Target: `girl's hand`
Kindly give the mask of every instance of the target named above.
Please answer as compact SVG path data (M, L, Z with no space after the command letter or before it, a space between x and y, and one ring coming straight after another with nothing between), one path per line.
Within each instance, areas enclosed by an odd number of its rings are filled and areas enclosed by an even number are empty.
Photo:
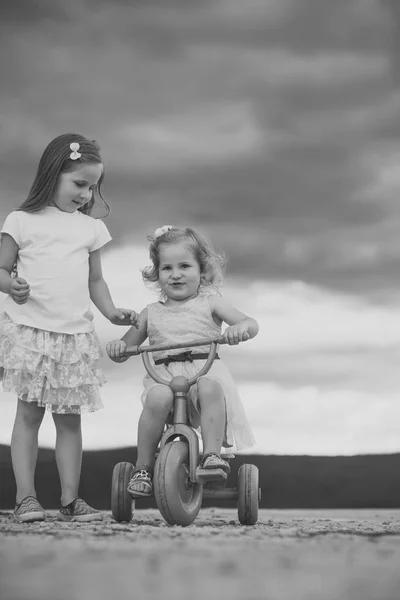
M111 360L118 363L125 362L129 357L124 355L125 350L127 346L123 340L114 340L106 344L106 349L107 353Z
M22 304L26 303L28 298L30 294L30 287L26 280L20 277L16 277L11 279L11 285L9 294L15 303Z
M248 325L245 323L238 323L238 324L227 327L223 333L224 338L229 345L236 345L240 342L250 339L250 336L248 330Z
M133 326L138 328L138 320L139 316L134 310L122 308L116 308L114 312L109 316L109 319L113 324L118 325Z

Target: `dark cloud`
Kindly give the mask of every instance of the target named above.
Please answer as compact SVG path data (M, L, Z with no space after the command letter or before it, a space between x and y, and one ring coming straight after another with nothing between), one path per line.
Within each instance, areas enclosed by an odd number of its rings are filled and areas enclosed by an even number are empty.
M400 135L400 95L394 74L398 60L398 4L349 0L214 1L200 2L177 0L56 2L3 3L0 49L3 53L0 128L1 218L24 199L32 180L41 151L51 138L65 131L78 131L101 141L107 169L106 190L112 209L109 223L117 244L145 240L145 235L163 222L197 225L210 234L230 257L230 272L246 277L297 279L367 294L376 286L390 288L400 253L395 230L388 231L385 224L400 221L400 210L381 178L379 156L395 154Z
M400 5L397 0L382 0L379 4L382 10L385 14L390 23L390 35L388 35L386 42L392 65L392 71L393 81L399 83L400 79Z
M125 0L118 0L112 4L126 9L127 22L139 36L144 24L147 33L154 34L152 50L158 52L157 36L169 33L178 45L182 47L192 44L242 45L254 48L263 48L283 45L288 48L306 53L318 50L342 50L346 48L356 48L368 52L373 52L380 49L388 31L392 30L390 14L374 2L339 0L332 2L316 0L282 0L278 2L217 0L204 2L177 0L168 1L132 2ZM106 11L109 7L109 3L101 3Z
M33 2L30 0L19 0L15 2L11 0L2 0L0 11L1 18L0 23L0 28L5 29L9 28L14 25L20 26L28 25L34 27L42 22L48 22L66 19L68 12L66 9L66 3L60 1L44 0Z

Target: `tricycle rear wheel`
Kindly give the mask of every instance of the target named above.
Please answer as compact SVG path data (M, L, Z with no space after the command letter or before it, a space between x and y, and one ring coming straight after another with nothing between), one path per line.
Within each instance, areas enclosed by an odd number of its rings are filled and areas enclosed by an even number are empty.
M238 471L238 481L237 485L238 495L238 517L241 524L246 525L252 525L256 524L258 519L259 499L259 470L254 464L242 464Z
M128 484L132 476L133 466L130 462L122 462L116 464L113 470L111 493L111 509L112 515L117 522L131 522L133 514L134 501L127 490Z

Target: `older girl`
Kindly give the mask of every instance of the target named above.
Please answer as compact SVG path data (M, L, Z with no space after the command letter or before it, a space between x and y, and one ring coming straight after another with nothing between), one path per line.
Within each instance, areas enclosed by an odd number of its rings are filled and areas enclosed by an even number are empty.
M59 517L64 520L92 521L102 519L102 514L88 505L78 495L82 453L81 413L95 411L102 407L99 389L105 379L97 364L101 351L94 329L90 299L105 317L117 325L135 324L138 318L134 311L115 307L102 274L100 250L112 238L103 222L89 216L97 198L102 199L101 191L104 169L97 143L77 134L66 134L56 137L44 150L30 193L19 209L9 214L1 230L0 263L0 291L8 295L4 304L4 312L0 317L0 369L3 373L3 390L16 392L18 402L11 442L11 455L17 489L14 519L25 522L43 520L46 514L36 497L34 478L38 449L38 433L46 408L52 413L56 429L56 460L61 483L61 505Z

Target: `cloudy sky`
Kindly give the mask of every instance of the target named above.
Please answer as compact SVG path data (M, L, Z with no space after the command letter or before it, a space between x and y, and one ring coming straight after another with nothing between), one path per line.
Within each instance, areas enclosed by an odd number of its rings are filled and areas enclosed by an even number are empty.
M104 272L116 302L139 310L154 298L141 282L140 268L148 264L146 235L164 223L199 227L229 256L225 293L235 306L260 320L260 336L238 348L223 348L221 353L234 373L256 436L258 452L285 454L345 454L400 451L400 372L400 321L398 276L400 211L398 196L400 184L400 86L399 69L400 11L396 0L112 0L43 0L39 3L2 1L0 25L1 79L0 106L0 221L26 197L43 147L57 134L75 130L99 141L107 171L104 191L113 211L106 221L114 240L104 252ZM117 366L106 359L102 361L109 381L104 391L105 410L84 418L86 448L135 444L143 366L138 358ZM0 442L9 443L15 408L13 397L3 394ZM96 326L103 344L123 333L96 314ZM40 434L42 445L54 444L53 422L47 417Z

